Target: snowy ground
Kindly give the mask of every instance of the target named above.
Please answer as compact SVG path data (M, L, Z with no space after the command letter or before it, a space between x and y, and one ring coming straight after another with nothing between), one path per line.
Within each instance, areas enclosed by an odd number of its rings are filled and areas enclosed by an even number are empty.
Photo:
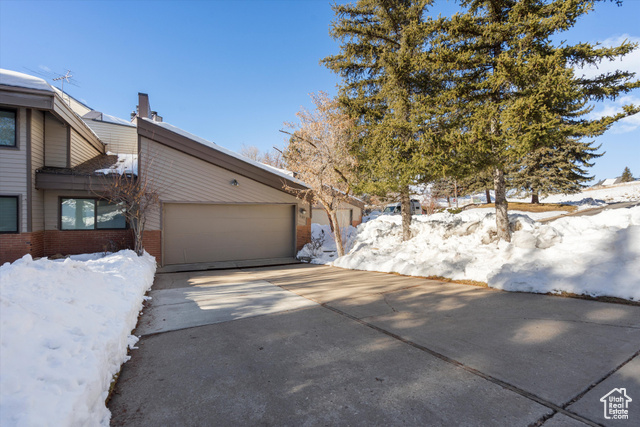
M0 267L0 326L2 333L0 339L0 426L108 426L110 417L105 401L113 377L128 358L126 349L136 344L137 338L129 334L135 326L146 291L151 287L155 270L155 259L147 254L138 258L133 251L126 250L108 255L90 254L57 261L42 259L35 261L28 255L12 264L7 263Z
M491 208L470 209L457 214L443 213L413 217L412 233L414 237L406 242L401 242L401 218L397 216L381 216L359 226L355 233L351 232L347 248L348 254L340 258L328 256L332 238L328 235L329 245L315 251L322 256L312 257L314 263L327 263L344 268L398 273L417 276L439 276L457 280L470 280L484 282L493 287L506 290L548 293L568 292L596 296L610 296L640 301L640 208L608 210L597 215L565 217L549 223L536 222L541 218L558 215L565 212L530 213L510 211L510 221L515 230L510 243L495 241L495 216ZM570 202L581 204L587 199L615 202L640 199L640 184L601 190L594 190L571 196L557 197L552 202Z

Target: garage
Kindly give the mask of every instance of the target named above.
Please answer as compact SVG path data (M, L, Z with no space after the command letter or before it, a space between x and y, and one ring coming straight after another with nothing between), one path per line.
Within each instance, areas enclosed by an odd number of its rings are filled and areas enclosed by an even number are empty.
M165 204L163 209L164 265L191 263L293 257L295 246L295 206L283 204Z

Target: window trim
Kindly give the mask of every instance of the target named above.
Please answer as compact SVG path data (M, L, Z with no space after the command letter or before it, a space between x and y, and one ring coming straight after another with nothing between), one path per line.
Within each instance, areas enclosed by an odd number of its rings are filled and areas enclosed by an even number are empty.
M20 134L19 130L20 118L19 109L0 106L0 111L14 112L15 116L15 145L12 146L0 144L0 149L13 150L20 150Z
M12 198L16 199L16 215L17 213L16 220L16 231L0 231L0 234L21 234L21 195L11 194L0 194L0 197L5 198Z
M128 220L125 215L125 228L98 228L97 225L98 221L97 220L98 215L97 202L99 200L105 201L106 199L98 197L72 196L58 196L58 231L68 231L72 232L81 231L90 231L88 232L97 231L129 230L130 229ZM93 228L89 229L62 229L62 205L63 201L69 199L94 200L94 221Z

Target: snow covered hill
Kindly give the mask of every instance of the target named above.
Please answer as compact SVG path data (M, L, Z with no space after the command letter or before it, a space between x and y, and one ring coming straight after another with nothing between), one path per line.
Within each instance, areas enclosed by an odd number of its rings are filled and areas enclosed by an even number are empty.
M593 216L569 216L547 223L537 222L541 218L559 213L534 214L514 211L510 213L510 222L514 230L511 244L495 240L495 217L492 209L470 209L459 214L441 213L429 216L414 216L412 227L413 239L401 243L401 220L399 216L382 216L360 225L355 233L349 233L348 254L340 258L331 257L330 247L318 250L312 262L327 263L344 268L397 273L416 276L439 276L457 280L483 281L491 287L512 291L551 293L567 292L595 296L612 296L640 302L640 206L626 209L612 209ZM629 185L589 191L576 195L554 198L553 202L569 202L590 207L613 202L640 200L640 182ZM584 203L587 198L597 203Z

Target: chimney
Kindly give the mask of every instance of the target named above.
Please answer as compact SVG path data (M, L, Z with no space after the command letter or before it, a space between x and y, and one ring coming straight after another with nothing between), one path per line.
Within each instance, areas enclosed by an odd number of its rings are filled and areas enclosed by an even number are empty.
M151 119L156 122L162 122L163 120L163 118L162 117L158 115L157 111L151 111Z
M138 93L138 113L139 117L146 118L150 118L150 109L149 98L148 94L142 93Z

